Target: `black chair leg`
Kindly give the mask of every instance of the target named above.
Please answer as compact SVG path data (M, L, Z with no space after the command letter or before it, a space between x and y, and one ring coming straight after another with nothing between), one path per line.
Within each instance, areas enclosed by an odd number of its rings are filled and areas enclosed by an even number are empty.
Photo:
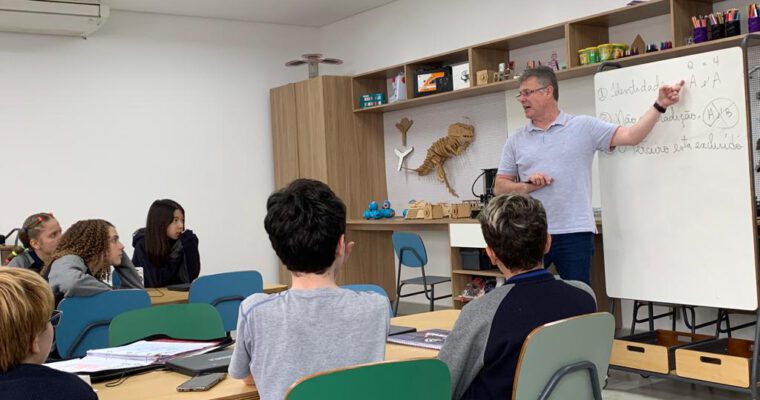
M430 298L430 310L431 312L434 311L434 303L435 299L434 290L434 285L431 285L430 290L431 295Z
M648 306L649 324L649 330L650 332L654 331L654 315L653 304L649 301Z
M638 309L640 306L640 304L638 300L634 300L633 307L633 311L632 320L631 324L630 335L633 335L635 332L636 320L637 322Z
M397 286L396 297L394 304L394 316L398 316L398 309L399 303L401 296L400 297L401 287L404 285L401 283Z
M726 321L726 330L728 338L731 338L732 336L732 330L730 320L729 312L726 310L724 310L724 313Z

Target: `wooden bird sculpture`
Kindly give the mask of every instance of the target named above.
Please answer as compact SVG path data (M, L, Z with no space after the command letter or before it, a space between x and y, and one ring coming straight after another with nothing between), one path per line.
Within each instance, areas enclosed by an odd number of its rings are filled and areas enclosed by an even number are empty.
M458 197L458 195L450 185L448 181L444 167L445 161L450 158L461 154L467 149L474 139L474 126L460 123L456 123L449 126L447 136L436 140L429 148L424 162L417 168L413 170L420 176L428 175L434 168L436 171L436 179L445 184L448 190L453 196Z
M409 118L404 117L402 120L395 124L396 127L400 132L402 136L402 146L406 147L407 137L407 133L413 124L413 120L407 119Z

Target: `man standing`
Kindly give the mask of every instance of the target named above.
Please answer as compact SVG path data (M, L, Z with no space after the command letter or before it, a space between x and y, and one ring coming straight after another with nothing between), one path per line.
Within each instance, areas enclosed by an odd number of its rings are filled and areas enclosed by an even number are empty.
M525 127L509 136L503 150L494 189L495 194L514 192L529 193L544 204L548 219L548 230L552 237L552 247L544 259L545 268L554 263L562 278L589 283L595 225L591 203L591 166L596 150L611 151L615 146L639 144L650 132L666 108L678 102L684 81L660 87L655 103L631 127L619 126L588 116L573 116L560 110L558 104L559 97L557 80L553 70L546 66L526 70L520 78L520 90L517 98L529 120Z

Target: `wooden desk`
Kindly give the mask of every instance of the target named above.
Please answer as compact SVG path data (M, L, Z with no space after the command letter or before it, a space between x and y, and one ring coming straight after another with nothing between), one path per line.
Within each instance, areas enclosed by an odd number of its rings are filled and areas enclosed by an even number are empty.
M189 377L175 372L167 371L153 371L142 375L130 376L120 385L113 387L105 387L105 383L94 384L93 388L97 390L98 400L124 400L145 399L158 400L181 399L226 400L258 400L259 396L255 387L245 385L241 381L227 377L212 389L204 392L177 392L176 387L190 378Z
M173 291L163 288L146 288L151 300L153 306L173 304L180 304L187 303L189 292ZM264 293L277 293L288 289L287 285L282 284L264 283Z
M109 388L105 387L105 383L99 383L92 386L96 389L100 400L145 399L165 400L176 399L245 400L250 399L255 400L260 398L255 387L245 385L240 381L228 377L209 391L203 392L177 392L176 387L189 378L176 372L166 371L154 371L141 375L131 376L119 386ZM391 319L394 325L412 326L419 330L437 328L451 330L460 312L459 310L444 310L401 317ZM435 358L438 352L434 350L391 344L386 344L386 360L399 360L424 357Z

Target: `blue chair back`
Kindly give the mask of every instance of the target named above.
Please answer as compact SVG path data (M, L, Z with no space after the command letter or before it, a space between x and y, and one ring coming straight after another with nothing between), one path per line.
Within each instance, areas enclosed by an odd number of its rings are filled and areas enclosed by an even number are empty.
M205 303L214 306L222 317L224 329L228 332L236 329L240 303L251 294L258 293L263 293L263 282L261 274L257 271L236 271L231 272L202 276L196 279L191 286L188 299L188 303Z
M115 290L120 288L122 283L121 280L120 274L119 274L118 270L114 270L111 276L112 282L112 286Z
M74 297L64 298L57 308L64 314L55 332L56 338L56 347L61 358L83 357L88 349L104 348L109 346L108 331L111 320L120 314L132 310L151 307L151 301L146 291L135 289L129 290L114 290L87 297Z
M414 267L418 268L426 265L428 260L424 244L422 240L418 234L414 233L398 232L394 232L392 236L393 247L396 254L402 264L409 267Z
M372 284L353 284L349 285L344 285L340 287L358 292L365 292L367 291L377 293L383 296L388 299L387 292L380 286ZM388 306L389 304L389 314L392 319L394 317L393 310L389 301Z

